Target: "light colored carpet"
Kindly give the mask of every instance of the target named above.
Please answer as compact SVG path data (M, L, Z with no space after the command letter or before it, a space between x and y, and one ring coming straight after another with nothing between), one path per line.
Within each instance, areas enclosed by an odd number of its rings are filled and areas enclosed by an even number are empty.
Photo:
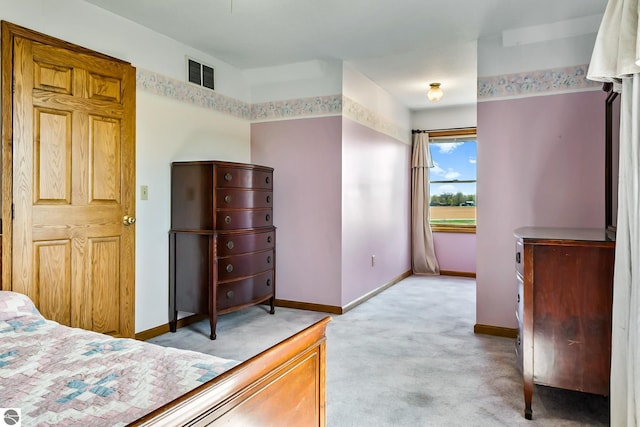
M327 426L333 427L408 426L609 426L609 398L546 387L535 386L532 422L523 418L522 380L516 365L513 339L473 334L475 311L475 280L466 278L411 276L343 315L335 315L327 330ZM194 350L239 360L244 360L324 317L324 313L278 308L272 317L262 305L219 317L217 340L208 340L208 321L203 321L150 340L158 344Z

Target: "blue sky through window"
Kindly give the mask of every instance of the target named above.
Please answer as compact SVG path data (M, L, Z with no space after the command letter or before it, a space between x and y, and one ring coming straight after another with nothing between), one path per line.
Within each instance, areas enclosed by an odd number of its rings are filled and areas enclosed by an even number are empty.
M477 160L476 140L470 140L462 142L434 142L430 143L430 148L431 154L435 167L430 170L430 181L436 181L463 180L476 180L477 172L476 162ZM471 194L476 195L476 183L433 183L430 185L431 191L431 195L437 195L445 193L454 193L461 192L466 195Z

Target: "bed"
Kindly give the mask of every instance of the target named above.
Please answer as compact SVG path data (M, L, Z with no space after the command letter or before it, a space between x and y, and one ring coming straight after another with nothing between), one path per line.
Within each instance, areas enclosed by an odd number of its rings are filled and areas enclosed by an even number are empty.
M0 290L0 407L20 409L22 425L149 426L207 425L244 426L325 426L325 331L329 316L244 362L235 361L195 352L163 347L130 339L115 338L97 333L64 326L42 317L29 298L19 293Z

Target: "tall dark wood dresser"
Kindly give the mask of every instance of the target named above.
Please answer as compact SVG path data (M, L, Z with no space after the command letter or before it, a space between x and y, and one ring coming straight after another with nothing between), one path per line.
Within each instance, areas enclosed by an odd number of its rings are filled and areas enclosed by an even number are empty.
M173 162L171 169L171 225L169 247L170 268L169 315L170 330L175 333L178 311L200 314L208 314L211 328L211 340L216 338L217 315L269 301L270 313L274 314L275 282L275 228L273 224L273 168L248 164L214 161L198 161L194 162Z
M605 229L550 228L526 227L515 230L516 244L515 260L518 289L516 312L519 328L519 335L516 341L516 353L523 375L523 386L525 405L525 418L532 419L531 403L535 384L602 395L609 395L614 258L615 242L608 237Z

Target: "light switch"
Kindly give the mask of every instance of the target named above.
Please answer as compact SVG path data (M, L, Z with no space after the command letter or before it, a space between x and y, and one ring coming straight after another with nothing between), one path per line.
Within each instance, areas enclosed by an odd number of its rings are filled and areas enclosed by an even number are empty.
M141 185L140 188L140 199L143 200L148 200L148 186L146 185Z

